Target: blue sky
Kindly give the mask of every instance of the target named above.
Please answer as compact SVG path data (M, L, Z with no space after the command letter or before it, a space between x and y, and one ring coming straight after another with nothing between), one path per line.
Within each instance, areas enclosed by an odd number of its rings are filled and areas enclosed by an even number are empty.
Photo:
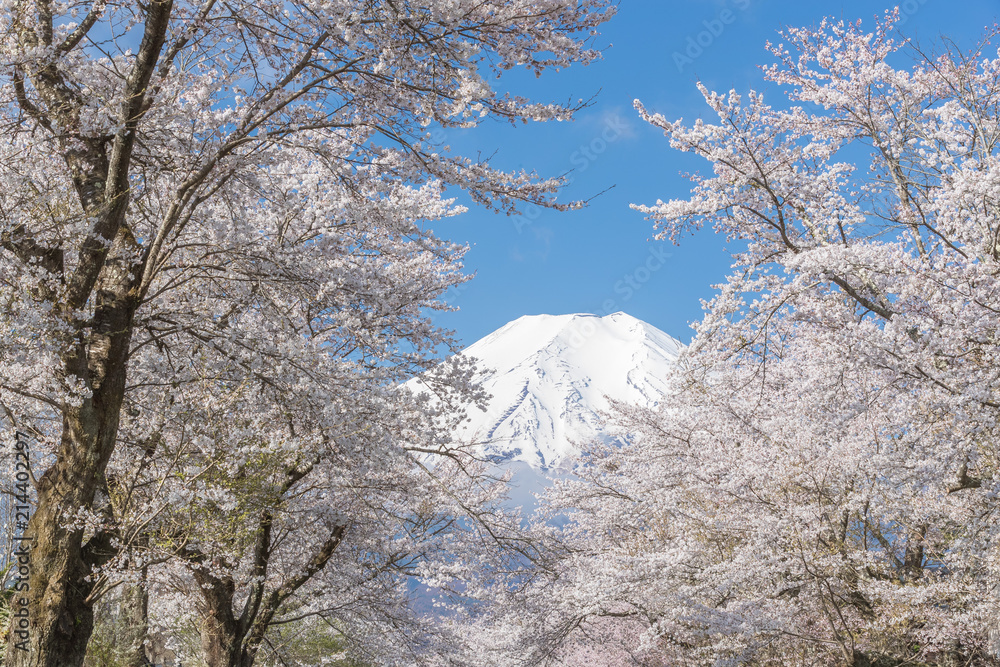
M650 110L686 120L710 116L694 84L701 79L711 90L774 90L762 79L757 65L771 63L765 42L777 42L781 26L812 26L825 17L862 20L869 25L888 8L899 4L905 18L900 30L923 45L948 37L967 47L975 43L988 26L1000 20L1000 0L910 0L906 2L778 0L621 0L618 15L605 25L600 43L610 44L601 63L547 74L540 79L517 75L503 78L500 85L543 101L597 97L572 123L545 123L512 127L497 125L450 133L446 140L454 150L469 155L493 153L496 167L534 169L546 177L569 172L571 183L559 198L566 200L593 198L588 208L572 212L535 211L516 219L478 209L431 226L442 237L471 245L465 267L477 276L448 299L459 311L435 316L437 324L454 330L465 346L525 314L625 311L688 343L691 336L690 323L702 319L701 300L712 297L712 284L723 281L730 264L725 240L706 230L682 241L680 246L652 240L652 224L628 205L684 197L691 185L678 172L706 169L698 159L671 151L662 133L640 121L631 104L638 97ZM701 52L690 45L711 27L716 34L701 36Z

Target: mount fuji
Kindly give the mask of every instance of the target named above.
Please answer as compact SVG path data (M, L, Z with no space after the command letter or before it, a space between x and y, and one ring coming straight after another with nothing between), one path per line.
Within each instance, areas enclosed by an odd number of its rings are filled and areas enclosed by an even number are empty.
M609 408L608 398L639 405L654 405L666 391L666 377L684 345L657 328L619 311L603 317L587 314L525 316L507 324L459 353L476 360L477 370L474 381L492 396L485 411L473 405L467 406L469 419L454 436L461 441L479 443L482 452L496 463L520 462L538 470L552 469L577 452L576 444L604 437L604 428L600 412Z

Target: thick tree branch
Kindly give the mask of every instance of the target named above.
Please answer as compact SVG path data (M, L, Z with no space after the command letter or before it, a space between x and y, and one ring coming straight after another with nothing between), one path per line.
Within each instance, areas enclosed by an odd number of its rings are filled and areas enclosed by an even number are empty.
M103 197L104 206L93 229L81 247L78 268L69 281L67 301L71 308L80 308L87 300L98 278L108 252L108 241L117 237L119 228L123 225L129 199L129 169L137 131L145 103L145 94L163 45L172 8L172 0L154 0L149 4L142 40L126 83L121 112L123 125L114 138L108 162Z
M106 6L106 0L95 0L85 18L74 30L57 48L60 52L65 53L70 51L78 45L80 41L84 38L102 15Z

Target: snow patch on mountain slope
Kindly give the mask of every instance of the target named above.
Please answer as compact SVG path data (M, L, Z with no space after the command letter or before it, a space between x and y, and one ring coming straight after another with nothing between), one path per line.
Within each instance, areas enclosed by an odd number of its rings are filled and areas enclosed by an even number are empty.
M522 316L465 349L461 354L476 359L479 370L475 379L492 397L485 411L469 406L469 420L456 435L457 440L480 443L483 452L497 462L518 461L539 469L552 468L577 451L574 444L602 437L604 429L599 413L609 407L608 397L640 405L654 405L666 390L665 378L683 346L677 340L650 325L620 311L603 317L587 314Z

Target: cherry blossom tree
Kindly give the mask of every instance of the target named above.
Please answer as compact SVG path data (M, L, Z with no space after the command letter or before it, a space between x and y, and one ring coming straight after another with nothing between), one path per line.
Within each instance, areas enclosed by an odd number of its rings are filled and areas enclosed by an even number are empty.
M100 586L111 587L145 567L152 593L148 625L168 632L187 616L202 630L201 658L210 666L248 667L261 657L282 657L282 629L305 622L322 623L344 649L374 664L463 664L469 638L459 632L458 616L471 602L484 599L488 586L502 586L536 556L536 542L519 526L518 515L501 507L507 480L491 478L473 457L450 442L452 420L438 421L424 403L402 389L379 393L369 386L339 407L342 432L317 431L315 419L298 419L277 396L272 411L262 412L258 386L239 382L223 395L214 381L208 385L214 394L199 401L203 414L177 413L157 431L163 440L155 457L122 470L121 491L112 502L119 526L128 525L129 547L102 570ZM433 587L436 603L450 614L414 607L415 587Z
M675 241L707 224L738 248L731 275L719 288L672 378L673 390L655 410L618 407L617 418L629 442L621 448L594 447L581 465L578 479L559 484L550 495L550 511L567 513L572 557L547 587L549 627L583 643L586 622L624 617L646 629L630 647L669 664L842 665L991 665L1000 662L1000 627L997 623L998 471L1000 224L997 195L1000 92L995 29L970 53L951 46L934 54L892 34L897 14L891 11L870 33L857 24L824 22L814 29L787 29L764 75L787 94L787 102L771 107L760 93L720 95L701 88L716 121L673 122L636 103L644 119L664 131L673 148L706 159L711 173L694 175L690 197L637 207L655 222L660 238Z
M358 394L428 366L432 349L448 340L425 316L426 308L444 308L438 297L459 280L460 249L435 239L424 223L461 210L442 195L445 187L463 188L476 202L511 213L520 201L550 206L559 183L452 154L432 130L469 127L489 118L513 122L570 118L577 106L534 102L495 90L491 82L511 67L541 72L598 58L591 44L595 30L613 11L605 0L366 2L280 3L161 0L143 3L12 0L0 12L3 130L0 205L0 398L5 428L33 432L38 501L27 532L34 537L27 609L32 621L26 650L8 649L5 665L80 665L93 624L94 571L113 563L125 538L114 525L114 504L127 495L119 462L110 475L108 466L127 439L140 467L168 445L185 468L189 442L160 434L175 413L206 410L195 404L214 382L223 397L237 381L259 390L259 408L234 417L227 440L248 462L264 444L247 430L269 418L266 447L294 449L304 437L313 449L276 459L293 478L322 442L335 450ZM368 444L377 450L392 444L380 436ZM288 427L280 442L273 437L277 422ZM280 395L286 412L267 404Z

